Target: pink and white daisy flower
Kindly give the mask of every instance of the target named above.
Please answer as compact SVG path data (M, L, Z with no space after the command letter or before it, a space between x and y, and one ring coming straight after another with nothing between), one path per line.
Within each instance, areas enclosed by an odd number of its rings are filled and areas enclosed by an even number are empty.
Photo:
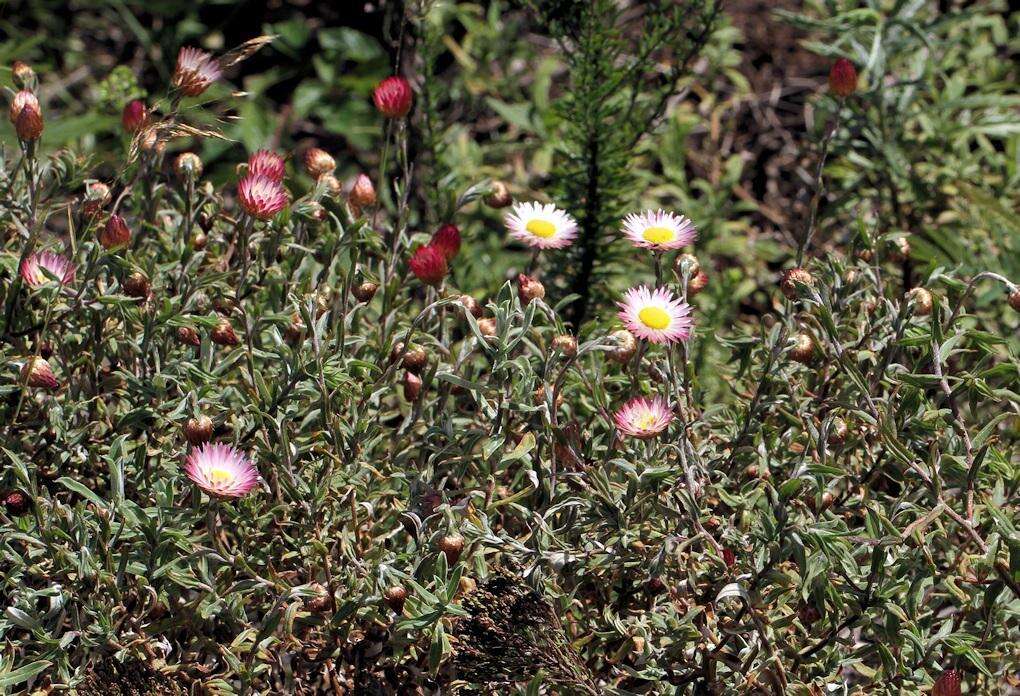
M617 303L621 310L618 315L628 329L635 337L648 340L653 343L673 343L677 341L685 341L692 335L694 323L689 305L678 298L668 288L658 288L653 291L646 286L640 286L627 291L622 302Z
M531 247L541 249L557 249L569 246L577 236L577 223L569 214L551 204L526 202L513 205L512 211L505 216L505 224L513 237Z
M697 232L692 221L681 215L661 210L656 211L648 210L640 214L631 214L624 219L622 232L635 246L660 251L673 250L693 243L697 237Z
M248 160L248 175L262 175L281 183L285 175L285 163L283 157L269 150L262 149L251 154Z
M60 284L69 284L75 280L76 267L66 257L50 252L31 253L21 264L20 273L23 280L27 285L34 288L47 284L51 279L46 273L56 277Z
M238 187L238 197L240 205L248 214L257 219L268 220L285 208L290 201L286 191L280 182L267 176L259 174L249 174L240 181Z
M247 494L258 485L259 479L258 471L245 454L230 445L215 443L206 443L190 452L186 460L184 469L187 476L205 492L210 495L222 498L238 498Z
M627 435L642 439L648 439L656 436L663 432L674 418L672 411L667 403L663 398L657 396L650 399L643 397L633 398L615 412L614 421L619 431Z
M173 85L182 93L187 96L196 96L201 94L214 82L222 77L222 71L218 61L210 54L195 47L182 47L179 52L172 80Z

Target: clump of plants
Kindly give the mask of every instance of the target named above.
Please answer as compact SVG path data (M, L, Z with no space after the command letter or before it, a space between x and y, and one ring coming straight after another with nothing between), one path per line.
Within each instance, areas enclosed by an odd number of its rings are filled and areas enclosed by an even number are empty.
M609 100L583 120L594 134L606 118L626 129L587 142L567 120L560 123L562 180L545 192L483 179L461 188L417 168L439 166L435 151L416 156L414 135L432 115L412 60L375 86L369 98L384 137L376 169L340 181L337 154L311 145L290 153L267 144L239 160L230 181L211 182L195 144L226 137L209 119L212 91L272 38L260 37L222 55L184 46L162 97L122 104L121 169L96 172L71 150L45 151L47 114L32 67L16 62L8 114L17 142L2 151L0 214L5 236L0 262L2 455L0 686L32 693L713 693L992 693L1014 687L1020 603L1020 537L1016 525L1020 289L1002 268L967 274L950 265L920 264L882 205L847 222L845 205L829 207L833 157L843 158L870 117L867 67L848 55L833 61L811 181L809 214L790 234L781 269L753 269L762 308L707 326L712 290L732 272L706 252L699 220L598 182L599 202L582 199L580 162L599 167L598 142L614 146L608 171L624 170L630 148L651 130L716 18L713 11L699 21L670 13L645 24L670 43L649 42L639 61L672 44L692 51L649 92L636 77L622 103ZM618 10L598 2L576 15L561 7L550 21L560 41L585 47L569 66L577 79L619 69L625 26ZM508 278L473 286L463 264L492 234L496 223L506 250L524 259ZM601 85L587 83L566 105L597 99ZM718 362L695 359L707 341L717 342ZM576 278L598 284L578 300ZM611 19L600 44L597 10ZM591 267L577 275L577 246Z

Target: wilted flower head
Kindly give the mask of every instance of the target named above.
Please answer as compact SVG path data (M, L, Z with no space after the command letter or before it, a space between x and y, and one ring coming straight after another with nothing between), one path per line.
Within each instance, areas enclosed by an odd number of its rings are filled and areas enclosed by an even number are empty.
M25 259L20 268L20 273L24 282L31 287L39 287L47 283L51 280L45 273L55 277L60 284L68 284L74 281L76 268L67 258L52 252L39 252L32 254Z
M136 99L129 102L123 107L121 119L123 128L129 133L134 134L138 132L147 125L149 118L149 111L147 106L144 101Z
M635 246L660 251L673 250L693 243L697 237L697 232L692 221L681 215L662 210L654 211L649 210L639 214L630 214L624 220L623 233Z
M505 223L514 238L534 248L545 249L556 249L570 246L577 234L577 224L570 215L550 204L526 202L513 205L512 211L505 216Z
M22 368L21 377L25 384L32 387L48 389L56 389L59 384L50 365L47 360L41 357L30 357L26 362Z
M405 78L398 76L391 76L379 83L373 94L373 100L378 110L387 118L403 118L410 110L413 96L411 86Z
M852 62L845 58L838 58L831 68L829 76L829 85L833 93L842 98L849 96L856 90L858 78L856 69Z
M285 175L285 163L283 157L269 150L262 149L251 154L248 160L248 175L261 175L271 179L277 182L282 182Z
M304 166L309 175L317 179L319 176L333 172L336 166L334 158L327 152L319 148L310 148L305 153L303 158Z
M686 340L691 336L694 323L690 306L678 298L667 288L658 288L652 292L646 285L627 290L623 301L617 303L621 310L618 315L629 331L639 338L645 339L653 343L671 343L681 340Z
M434 233L429 244L442 251L448 262L453 260L459 252L461 245L461 236L458 228L452 224L444 224Z
M194 47L182 47L179 52L175 69L172 78L172 84L183 94L187 96L196 96L202 94L210 85L221 77L222 73L219 63L211 54Z
M205 492L210 495L222 498L236 498L244 496L257 486L259 478L258 472L247 456L232 446L218 443L206 443L192 450L186 460L184 469L187 476Z
M259 174L249 174L242 179L238 186L238 197L240 205L248 214L257 219L268 220L288 206L289 199L287 193L280 182L267 176Z
M98 238L101 245L107 250L114 249L128 245L131 240L131 232L123 217L117 214L112 214L104 227L99 233Z
M416 250L409 262L410 269L419 280L428 285L437 286L441 283L447 274L448 268L446 257L443 251L431 245L425 245Z
M643 397L637 397L629 401L615 412L614 419L617 428L624 434L643 439L653 438L665 430L674 417L671 409L663 398L657 396L650 399Z

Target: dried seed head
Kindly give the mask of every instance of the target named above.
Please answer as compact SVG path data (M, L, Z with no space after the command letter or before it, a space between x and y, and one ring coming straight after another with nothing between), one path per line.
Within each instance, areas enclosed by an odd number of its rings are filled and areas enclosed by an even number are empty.
M830 508L834 501L834 497L832 493L826 490L821 497L821 509L825 509Z
M490 207L497 209L505 208L512 204L513 199L508 187L504 182L498 181L494 181L491 186L491 190L484 200L486 204Z
M810 287L814 287L814 279L811 273L805 269L801 268L793 268L784 272L782 276L780 286L781 290L786 297L791 300L795 300L799 294L798 284Z
M214 433L214 425L211 419L207 416L203 414L189 419L185 424L184 429L184 434L187 441L194 446L198 446L211 440Z
M182 326L178 328L176 333L178 341L183 344L197 347L201 345L201 340L197 331L193 328L189 326Z
M371 302L379 287L377 283L366 281L352 287L351 291L354 296L359 302L366 303Z
M29 498L22 491L10 491L4 497L3 501L5 510L8 515L12 517L19 516L27 512L30 506Z
M802 332L794 335L794 344L790 351L790 355L792 359L798 362L806 364L811 362L815 354L815 344L811 335L807 333Z
M203 171L203 164L200 158L197 154L190 152L180 153L175 159L174 164L174 172L181 180L196 179L200 177Z
M700 271L692 277L690 279L687 286L687 294L688 298L694 297L705 289L709 283L709 279L706 273Z
M311 177L318 179L321 175L330 174L335 170L336 163L333 157L325 151L319 148L310 148L304 153L303 162L306 170Z
M852 62L845 58L838 58L831 68L829 75L829 81L830 89L833 93L842 98L848 97L856 90L858 78L857 72Z
M635 337L628 330L618 330L609 335L614 341L614 347L609 350L608 354L611 359L622 364L627 363L634 355L637 349L637 342Z
M405 588L399 585L386 588L383 593L383 599L390 610L397 614L402 614L407 596L407 592Z
M437 547L446 557L449 566L455 565L459 560L464 547L464 538L457 534L448 534L440 538L437 543Z
M122 216L116 214L112 214L98 236L99 241L103 248L108 250L115 249L127 246L131 240L131 232Z
M21 378L27 386L52 390L57 388L59 384L48 361L41 357L30 357L22 367Z
M542 283L535 278L524 274L518 274L517 278L518 286L518 292L521 304L527 306L532 300L541 299L545 297L545 289Z
M213 343L225 346L235 346L240 342L231 323L225 318L220 320L218 324L211 330L210 337Z
M143 273L139 271L131 274L123 281L123 289L128 296L138 298L144 298L148 296L150 288L150 283L148 277Z
M576 356L578 347L577 340L574 336L567 334L563 334L555 337L552 341L552 347L562 353L569 358Z
M403 391L405 398L409 401L416 401L420 395L422 387L422 379L410 371L405 371L403 379Z
M931 294L927 289L920 287L915 287L908 291L906 295L907 301L913 305L914 313L920 316L926 316L931 313L933 306L933 299Z
M663 594L668 589L664 581L658 576L652 576L645 583L645 591L651 596L657 596Z
M480 319L483 315L484 311L480 304L473 296L464 294L460 296L458 300L461 305L476 319Z

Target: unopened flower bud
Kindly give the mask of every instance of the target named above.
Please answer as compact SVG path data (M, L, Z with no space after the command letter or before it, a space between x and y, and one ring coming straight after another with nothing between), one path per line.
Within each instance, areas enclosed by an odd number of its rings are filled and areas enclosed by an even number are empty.
M179 342L184 345L188 345L196 347L201 345L201 340L199 334L193 327L187 326L182 326L177 329L176 335Z
M954 669L950 669L944 671L935 682L931 692L931 696L961 696L961 685L962 677L960 672Z
M805 269L801 268L789 269L783 273L780 284L781 290L786 297L791 300L797 299L800 290L798 286L803 285L803 286L814 287L814 279L811 273Z
M558 350L570 359L577 354L577 340L574 336L567 334L562 334L553 338L552 343L552 347Z
M437 544L438 549L446 556L448 565L452 566L458 562L464 547L464 538L457 534L448 534L440 538Z
M689 253L682 253L677 256L673 264L674 271L678 277L682 277L685 269L691 278L696 276L701 270L697 257Z
M931 313L933 306L933 299L931 293L926 289L922 287L916 287L909 290L906 295L907 301L912 304L914 313L920 316L926 316Z
M123 108L121 117L122 125L125 131L131 134L139 133L149 122L149 110L144 101L135 99L129 102Z
M535 278L524 274L518 274L517 280L518 284L518 292L521 304L528 305L531 301L544 298L545 294L545 289L542 283Z
M633 334L626 330L618 330L613 332L610 336L614 341L614 345L608 352L609 357L616 362L623 364L628 362L633 356L637 349L637 342Z
M50 365L47 360L41 357L30 357L22 367L21 378L26 385L33 387L52 390L57 388L59 384Z
M688 298L696 296L706 288L709 282L709 278L705 272L699 270L697 274L693 275L690 279L687 286L687 294Z
M409 267L412 272L422 283L436 287L440 285L448 273L448 267L445 254L442 250L430 245L425 245L416 250L409 262Z
M192 236L191 243L192 249L199 251L204 250L208 242L208 237L206 233L201 230Z
M212 420L206 415L201 415L187 420L184 427L184 434L187 441L194 446L198 446L211 440L214 433L214 425Z
M310 148L304 153L303 160L304 166L309 175L316 179L323 175L332 173L335 169L336 163L333 157L324 150L317 148Z
M203 171L203 162L197 154L190 152L185 152L178 155L174 161L174 172L181 180L196 179L200 177Z
M724 562L728 568L732 568L736 563L736 556L733 550L728 548L724 548L722 552Z
M383 80L374 90L373 99L378 110L387 118L401 118L407 115L411 108L413 96L410 84L406 79L400 76L392 76Z
M103 248L108 250L115 249L127 246L131 240L131 232L122 216L116 214L112 214L98 236L99 241Z
M44 129L44 123L41 110L37 107L29 106L25 106L18 115L15 122L15 128L17 135L22 141L31 142L39 139Z
M109 188L105 183L97 181L87 183L85 191L84 199L82 204L85 215L91 217L97 215L102 209L111 199L111 193Z
M328 590L321 583L311 583L310 587L315 594L304 599L303 605L306 610L312 613L321 613L329 611L332 607L332 598Z
M658 575L651 577L646 581L644 586L647 594L651 596L655 596L663 594L668 589L665 583Z
M366 303L371 302L375 295L379 287L377 283L366 281L352 287L351 291L354 296L359 302Z
M1010 293L1008 297L1008 304L1016 311L1020 312L1020 287L1016 287Z
M505 208L512 204L513 199L508 187L504 182L498 181L494 181L491 186L491 190L484 200L486 204L490 207L497 209Z
M477 325L481 334L486 337L493 337L497 335L497 322L495 318L483 318L477 320Z
M4 497L3 502L6 513L13 518L21 515L28 511L30 504L29 498L22 491L10 491Z
M794 336L794 344L790 351L790 355L792 359L798 362L806 364L811 362L815 354L815 346L813 338L810 334L801 332Z
M891 261L899 262L903 262L910 256L911 250L911 246L907 237L904 236L895 238L891 243L892 247L890 254Z
M148 278L143 272L134 272L127 277L123 283L124 292L129 296L137 298L146 298L150 289L150 283Z
M225 346L235 346L240 342L231 323L226 319L221 319L217 325L211 330L210 337L213 343Z
M483 316L484 311L479 302L472 296L464 294L459 297L458 301L474 318L479 319Z
M304 334L305 326L301 317L297 312L291 315L291 320L284 330L284 337L287 342L293 345L299 342Z
M19 116L25 108L32 108L37 111L42 111L38 99L34 93L28 90L23 89L15 94L9 106L8 116L11 123L16 124Z
M444 224L434 233L430 241L431 245L442 251L448 264L458 255L461 245L461 237L459 229L455 225L449 224Z
M359 174L354 180L351 186L349 197L351 204L361 208L374 206L377 200L375 190L370 178L364 174Z
M833 418L830 424L827 439L828 444L833 447L837 447L841 446L846 442L849 432L846 422L841 418Z
M839 97L844 98L853 94L857 86L858 77L856 69L851 61L845 58L840 58L835 61L830 70L829 77L829 83L831 91Z
M407 596L407 591L402 586L392 586L383 591L383 599L390 610L397 614L402 614Z
M414 346L407 349L403 352L402 363L402 367L418 375L427 364L428 356L425 350L419 346Z
M323 188L326 195L330 197L335 197L341 194L343 189L342 185L334 175L330 174L326 174L319 177L318 182Z
M32 67L23 61L17 60L11 65L13 84L20 90L34 90L37 80L36 74Z
M405 371L403 379L403 389L404 397L409 401L415 401L419 398L422 386L422 379L410 371Z

